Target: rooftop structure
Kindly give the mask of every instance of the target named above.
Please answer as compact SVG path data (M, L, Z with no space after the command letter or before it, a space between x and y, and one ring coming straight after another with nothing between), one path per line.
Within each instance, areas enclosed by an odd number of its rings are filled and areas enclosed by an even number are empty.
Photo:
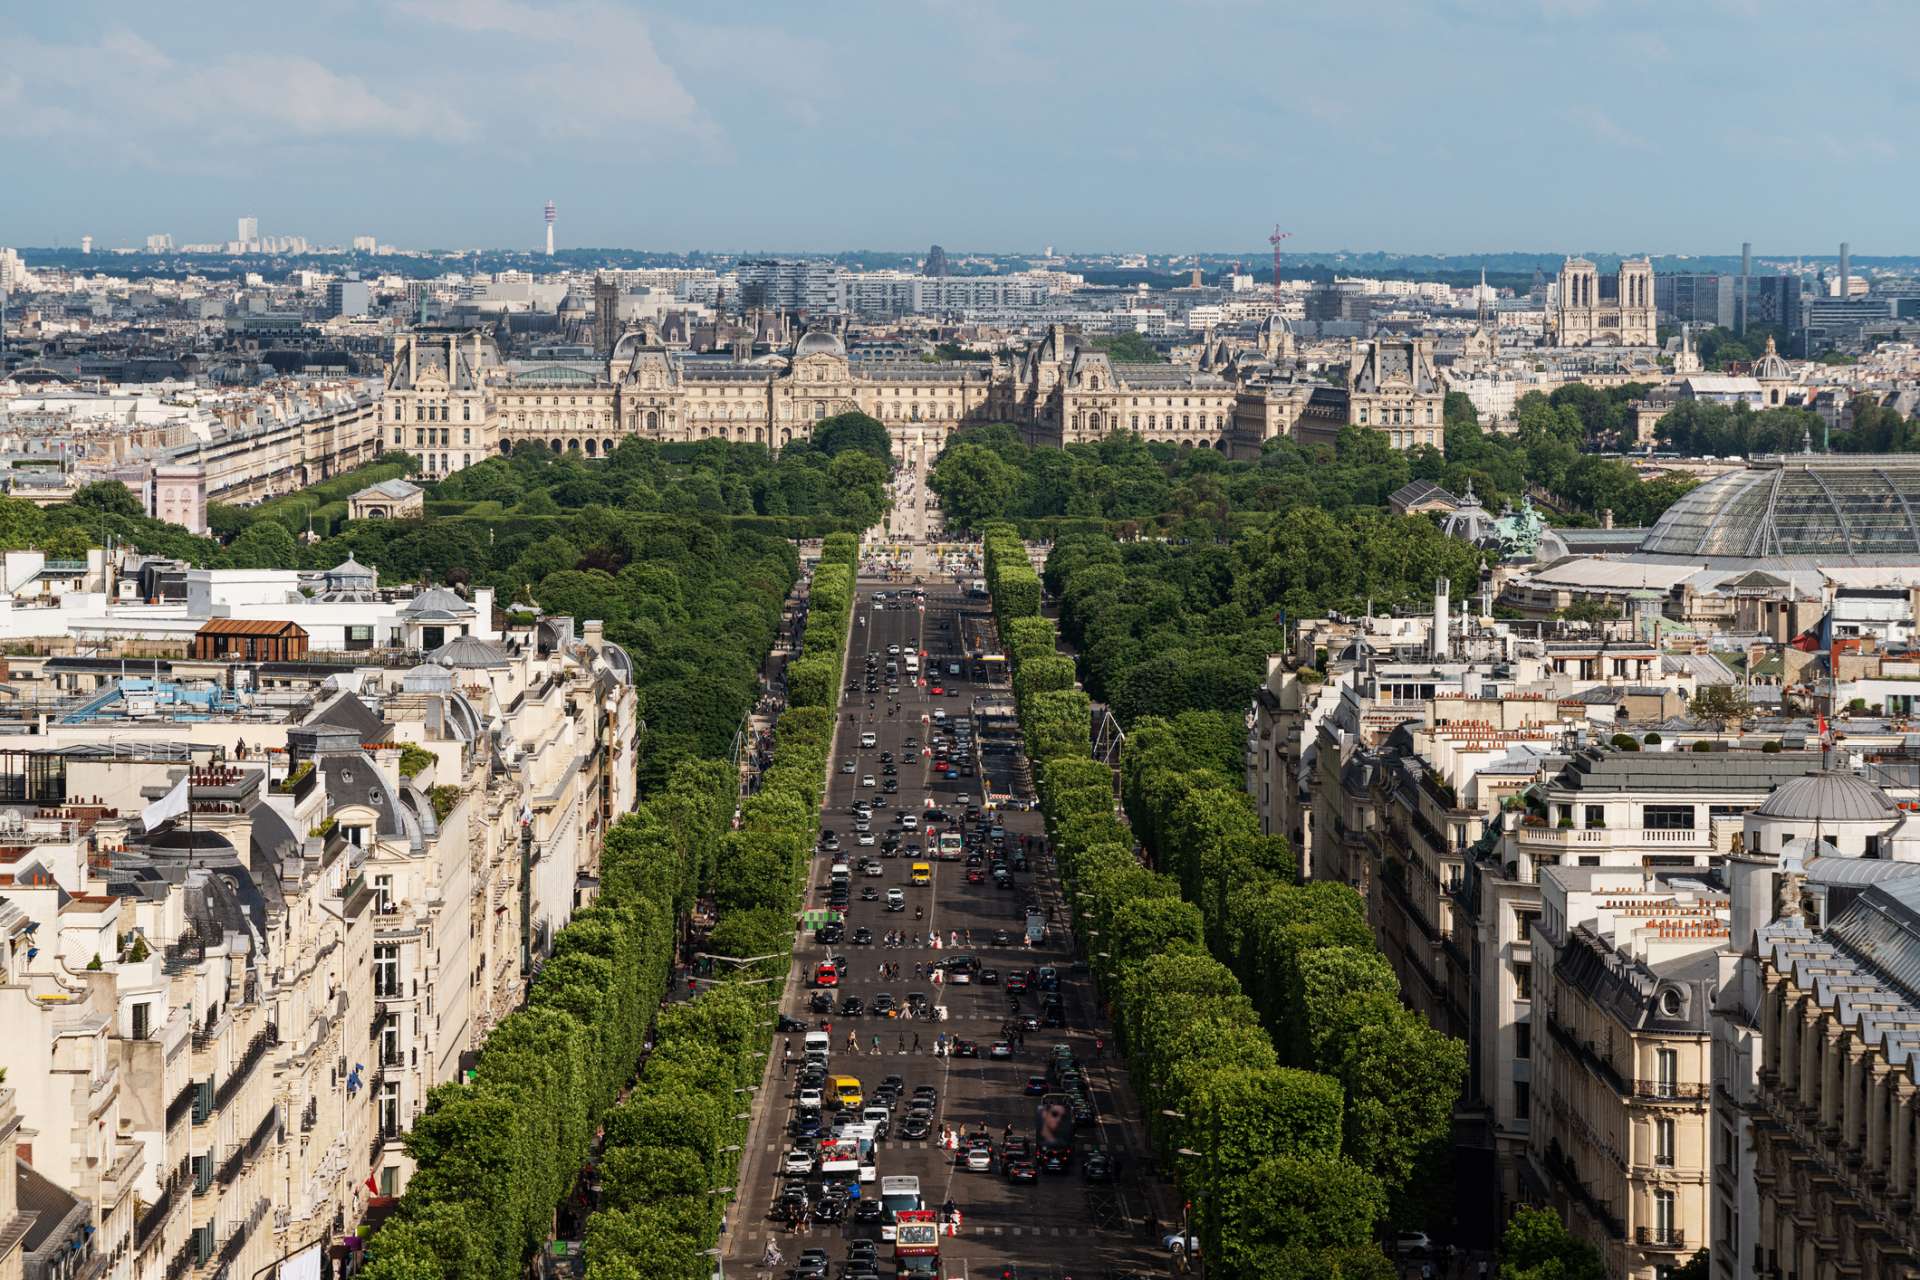
M1904 455L1809 455L1754 460L1746 469L1721 476L1686 494L1663 514L1641 544L1641 551L1664 555L1758 558L1792 555L1920 558L1920 458Z

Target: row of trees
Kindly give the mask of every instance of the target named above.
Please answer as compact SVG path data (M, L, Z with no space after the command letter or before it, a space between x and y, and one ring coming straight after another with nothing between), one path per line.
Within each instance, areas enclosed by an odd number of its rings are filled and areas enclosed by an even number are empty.
M452 1275L513 1280L547 1237L555 1207L574 1187L588 1158L593 1137L633 1072L672 962L676 920L713 864L732 811L734 772L724 761L688 761L676 767L666 785L609 830L603 859L601 898L562 929L523 1006L490 1033L469 1082L444 1084L433 1090L406 1143L418 1167L394 1215L369 1243L369 1280L433 1280Z
M1009 526L987 531L985 572L1013 669L1021 721L1062 876L1080 903L1075 924L1116 1017L1120 1041L1145 1106L1156 1145L1178 1168L1210 1266L1228 1275L1391 1277L1392 1266L1371 1240L1388 1207L1380 1181L1343 1155L1341 1086L1332 1079L1284 1066L1237 977L1207 951L1204 920L1174 877L1148 870L1132 855L1132 835L1114 813L1111 772L1088 756L1089 704L1053 650L1051 622L1038 614L1037 588L1024 548Z
M709 953L748 962L727 969L695 999L672 1005L660 1018L654 1050L631 1097L608 1115L602 1160L603 1206L588 1222L586 1252L591 1280L682 1280L707 1273L702 1257L716 1247L725 1206L739 1175L748 1125L741 1099L760 1079L770 1022L795 941L793 924L817 838L835 721L831 706L790 707L777 719L774 755L755 793L741 801L738 824L722 837L704 889L720 913L707 942ZM850 587L857 557L856 539L843 533L827 539L805 619L806 646L815 657L843 651L851 616L852 594L834 589L841 578Z

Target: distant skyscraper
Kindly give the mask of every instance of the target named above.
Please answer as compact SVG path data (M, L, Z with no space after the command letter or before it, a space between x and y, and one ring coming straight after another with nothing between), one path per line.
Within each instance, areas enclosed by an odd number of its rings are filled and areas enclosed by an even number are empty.
M554 252L554 225L556 217L556 207L554 201L548 200L545 205L544 213L546 229L546 256L551 257Z
M336 280L329 282L327 312L332 317L352 317L367 315L370 304L370 287L367 282L356 280Z
M81 251L83 255L90 255L92 250L93 238L89 235L81 237Z
M146 236L146 251L151 254L158 254L171 252L174 247L171 235L164 233Z
M928 277L944 277L950 275L950 270L946 255L942 246L938 244L932 244L926 258L922 274Z
M1847 242L1841 242L1839 249L1839 278L1836 296L1844 299L1850 296L1850 250Z
M374 253L377 248L377 238L368 234L353 237L352 245L355 252Z
M237 239L244 245L251 244L259 239L259 229L258 218L253 216L242 216L237 219Z

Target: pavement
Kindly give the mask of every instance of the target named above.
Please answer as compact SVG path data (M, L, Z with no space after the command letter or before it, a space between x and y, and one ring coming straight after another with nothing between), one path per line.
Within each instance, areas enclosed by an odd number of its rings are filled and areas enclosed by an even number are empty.
M940 1089L936 1122L1032 1135L1035 1101L1022 1093L1027 1076L1041 1071L1050 1045L1068 1042L1090 1069L1101 1119L1075 1136L1077 1146L1097 1142L1122 1155L1126 1171L1116 1185L1089 1184L1075 1171L1016 1186L1000 1174L959 1169L935 1141L882 1141L876 1159L879 1176L916 1174L928 1208L952 1198L963 1214L961 1234L941 1241L944 1276L1116 1277L1167 1273L1167 1258L1146 1238L1142 1221L1151 1212L1166 1222L1168 1191L1148 1175L1148 1147L1139 1109L1116 1054L1095 1055L1095 1037L1113 1043L1084 964L1076 964L1069 930L1057 923L1041 948L1020 945L1025 903L1031 898L1065 914L1058 881L1044 860L1008 890L966 883L962 861L935 862L931 889L908 885L909 857L883 858L877 879L856 874L846 942L825 948L803 933L782 998L781 1011L816 1026L804 976L831 950L848 956L851 970L838 991L870 1003L879 992L925 992L949 1010L945 1022L832 1015L833 1072L859 1075L870 1087L889 1073ZM856 607L868 623L854 627L848 669L857 691L842 701L823 825L840 833L848 861L882 851L855 846L850 809L856 797L871 800L883 792L861 785L867 774L884 781L881 751L894 752L899 790L873 817L876 834L893 828L895 813L981 802L983 778L931 779L930 761L903 742L911 734L926 742L936 706L952 717L967 713L974 697L1009 692L974 684L963 656L957 696L939 696L902 678L900 711L888 717L885 677L871 713L861 675L868 652L877 651L883 672L889 645L927 651L923 664L955 651L963 636L992 638L986 601L966 599L963 588L928 574L926 607L874 608L873 591L897 589L899 581L862 580ZM846 1240L857 1234L879 1238L879 1225L818 1225L798 1236L769 1217L793 1106L783 1051L786 1036L776 1036L755 1102L737 1193L727 1221L721 1270L724 1275L771 1277L760 1262L771 1239L790 1262L803 1247L826 1247L838 1271ZM953 954L923 945L926 930L973 932L971 953L1002 972L1049 963L1060 967L1068 1027L1028 1033L1023 1051L1013 1059L934 1057L931 1050L938 1032L977 1040L984 1054L1009 1011L1000 985L935 985L913 977L914 965ZM991 741L977 734L976 766L985 770L994 792L1029 799L1032 785L1016 740ZM852 932L864 925L880 940L890 929L914 932L919 946L851 945ZM1011 835L1041 833L1040 813L1013 805L1001 814ZM807 906L823 907L830 856L817 856ZM885 912L885 889L904 888L908 910ZM900 964L904 977L884 982L878 974L883 961ZM858 891L869 884L881 890L881 901L862 902ZM891 1245L882 1243L882 1274L890 1274ZM847 1033L857 1033L863 1052L847 1052ZM859 735L876 733L877 746L860 750ZM992 945L996 929L1011 934L1011 945ZM1023 1011L1038 1013L1038 998L1029 998ZM913 905L925 907L925 919L915 922ZM942 661L937 682L950 680Z

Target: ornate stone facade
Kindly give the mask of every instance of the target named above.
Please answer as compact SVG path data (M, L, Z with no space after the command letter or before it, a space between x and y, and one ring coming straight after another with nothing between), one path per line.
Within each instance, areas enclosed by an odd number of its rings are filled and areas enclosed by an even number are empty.
M1652 263L1646 258L1622 260L1615 276L1602 276L1594 263L1584 258L1567 258L1559 272L1555 304L1548 316L1556 347L1607 346L1657 346L1657 321Z

